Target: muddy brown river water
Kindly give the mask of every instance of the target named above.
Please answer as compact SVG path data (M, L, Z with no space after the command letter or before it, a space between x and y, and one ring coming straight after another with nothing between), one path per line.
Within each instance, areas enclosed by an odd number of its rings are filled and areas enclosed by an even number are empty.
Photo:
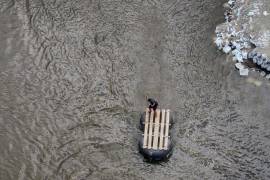
M0 180L7 180L133 180L146 179L144 180L212 179L270 179L270 106L269 83L263 78L252 76L263 82L259 88L239 76L228 59L216 49L212 42L215 26L223 21L223 1L213 0L48 0L0 0L0 145ZM137 145L138 138L141 133L138 128L139 113L145 108L145 95L157 98L162 107L170 108L175 114L176 122L173 129L173 135L175 146L173 155L168 162L153 164L147 163L138 152Z

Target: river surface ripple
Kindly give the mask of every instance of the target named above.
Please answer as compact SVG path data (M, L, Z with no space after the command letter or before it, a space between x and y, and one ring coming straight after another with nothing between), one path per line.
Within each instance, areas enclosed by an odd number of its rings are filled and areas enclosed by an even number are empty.
M269 84L265 80L260 88L250 84L235 71L222 53L218 52L212 42L215 26L223 21L222 1L213 0L55 0L1 0L0 5L0 85L0 180L84 180L153 179L157 180L200 179L270 179L270 111ZM144 109L146 95L157 98L161 106L172 109L176 122L173 131L175 146L173 155L168 162L154 164L146 163L138 152L137 145L138 138L141 133L138 129L139 113Z

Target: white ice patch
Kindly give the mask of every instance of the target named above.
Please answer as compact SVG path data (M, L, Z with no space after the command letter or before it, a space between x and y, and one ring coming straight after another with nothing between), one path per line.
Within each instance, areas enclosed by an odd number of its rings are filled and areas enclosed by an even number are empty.
M226 46L223 48L223 52L227 54L228 53L231 51L231 47L230 46Z
M264 11L263 14L264 16L268 16L270 14L266 11Z
M245 68L243 64L241 63L236 63L235 66L238 70L244 69Z
M248 59L248 52L246 51L242 51L242 55L243 59Z
M239 71L241 76L248 76L249 70L247 69L240 69Z
M223 41L221 38L217 38L215 41L216 44L219 49L223 48L222 47Z
M236 0L229 0L228 3L230 5L234 5L235 1Z
M250 16L254 16L255 14L255 12L251 11L246 15Z
M243 62L243 57L241 51L241 50L236 49L232 51L232 53L238 62Z
M260 34L260 35L256 40L256 41L252 39L251 38L251 42L252 42L258 47L265 47L270 45L269 43L270 39L270 30L266 31Z

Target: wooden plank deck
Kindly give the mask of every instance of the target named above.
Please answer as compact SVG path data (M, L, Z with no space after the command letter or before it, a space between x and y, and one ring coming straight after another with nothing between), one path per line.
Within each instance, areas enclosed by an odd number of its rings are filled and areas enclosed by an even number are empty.
M146 143L147 145L148 133L149 119L149 112L148 114L149 109L147 108L145 112L146 113L145 118L145 122L144 133L144 137L143 148L147 148Z
M157 109L155 113L153 112L149 113L149 109L146 109L145 114L146 112L145 119L145 123L143 144L143 148L158 150L158 149L162 150L163 149L167 150L168 148L169 129L170 123L169 118L170 120L170 110L161 109Z
M148 149L152 148L152 138L153 126L154 116L154 112L151 112L150 117L149 129L148 142Z
M164 131L165 117L165 109L162 109L162 116L161 123L160 134L160 138L159 149L162 149L164 146L164 142L163 144L164 140Z
M160 110L156 110L155 122L154 126L154 130L153 149L157 150L158 148L159 131L160 126L159 128L160 114Z
M170 116L169 118L170 114L170 110L167 110L166 113L166 121L165 125L166 123L165 128L165 137L164 144L164 148L166 151L168 146L168 142L169 128L169 120Z

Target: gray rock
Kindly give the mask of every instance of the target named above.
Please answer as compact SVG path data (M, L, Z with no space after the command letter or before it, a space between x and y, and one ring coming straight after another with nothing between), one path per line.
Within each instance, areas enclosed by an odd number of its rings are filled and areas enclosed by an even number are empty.
M266 78L269 79L270 79L270 74L266 75Z
M262 68L266 68L267 67L267 63L265 62L263 62L261 66Z
M257 57L260 58L262 58L262 54L261 53L257 53Z
M257 55L257 64L260 65L263 63L262 58L259 58Z
M260 74L260 75L264 77L266 74L263 70Z
M252 51L248 53L248 58L251 59L254 57L254 52Z
M267 71L269 71L270 73L270 65L269 65L266 67Z

